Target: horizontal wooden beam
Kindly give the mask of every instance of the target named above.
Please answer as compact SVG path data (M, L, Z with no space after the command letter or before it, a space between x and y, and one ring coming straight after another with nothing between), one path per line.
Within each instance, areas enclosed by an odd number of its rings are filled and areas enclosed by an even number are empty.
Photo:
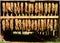
M19 18L22 19L24 18L27 19L25 18L29 19L33 19L37 18L35 19L42 18L60 18L57 16L0 16L0 19L12 18L13 19Z

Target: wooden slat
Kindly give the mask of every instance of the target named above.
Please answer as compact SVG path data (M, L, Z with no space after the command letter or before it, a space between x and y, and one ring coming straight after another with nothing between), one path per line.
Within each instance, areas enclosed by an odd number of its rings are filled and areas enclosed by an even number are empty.
M24 19L22 18L27 18L30 19L28 18L32 19L30 18L34 19L37 18L35 19L42 18L60 18L57 16L0 16L0 19L12 18L15 19L15 18L19 18Z

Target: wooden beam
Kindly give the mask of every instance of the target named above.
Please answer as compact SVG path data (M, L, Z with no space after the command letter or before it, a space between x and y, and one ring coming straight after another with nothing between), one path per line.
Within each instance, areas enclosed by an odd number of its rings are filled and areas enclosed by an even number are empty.
M25 18L29 19L33 19L44 18L60 18L57 16L0 16L0 19L12 18L13 19L19 18L22 19L24 18L27 19Z

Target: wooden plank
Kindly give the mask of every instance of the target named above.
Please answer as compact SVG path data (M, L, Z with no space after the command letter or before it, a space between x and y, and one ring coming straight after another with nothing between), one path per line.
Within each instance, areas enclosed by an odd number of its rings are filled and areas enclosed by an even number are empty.
M33 19L37 18L35 19L42 18L60 18L57 16L0 16L0 19L12 18L13 19L17 18L24 19L22 18L27 18L30 19L28 18Z

